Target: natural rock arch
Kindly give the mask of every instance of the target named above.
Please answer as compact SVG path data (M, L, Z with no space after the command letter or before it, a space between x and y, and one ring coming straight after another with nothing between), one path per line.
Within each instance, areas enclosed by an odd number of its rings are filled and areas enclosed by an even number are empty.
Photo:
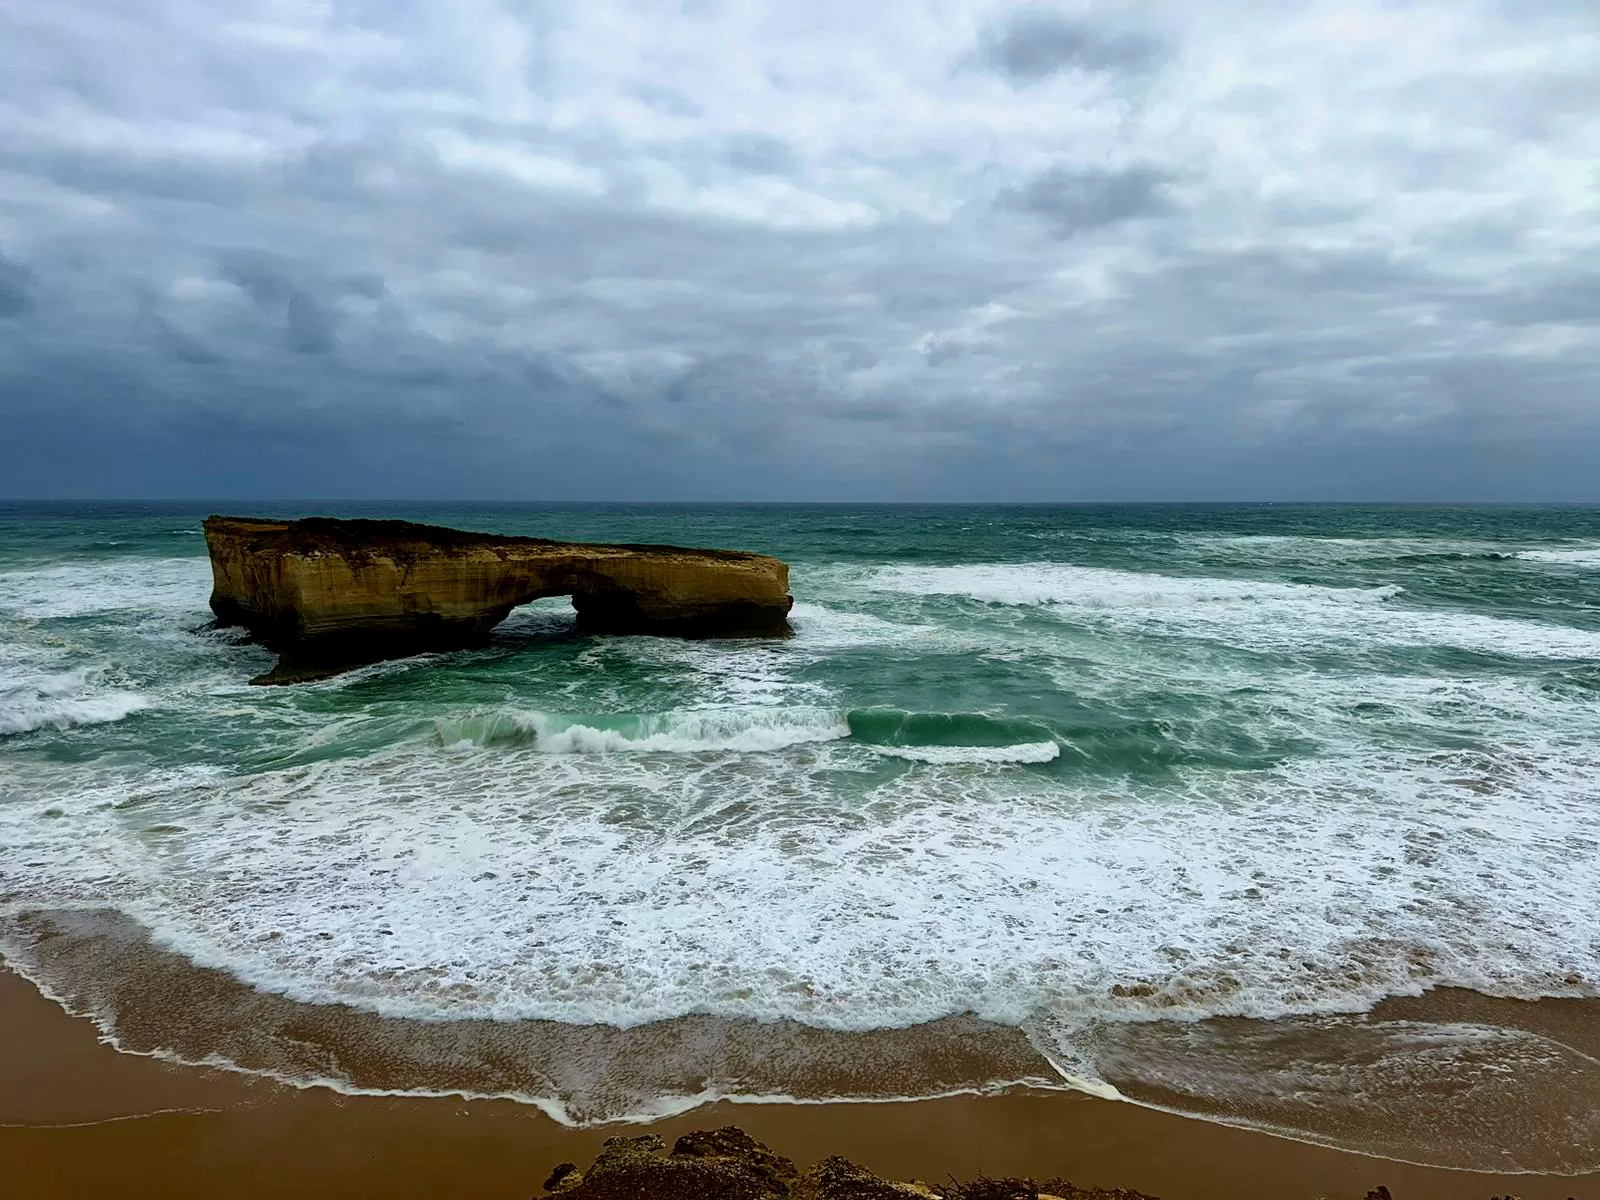
M220 626L245 626L257 640L280 656L275 669L253 682L284 683L320 678L367 663L424 652L479 646L514 607L548 596L571 595L581 631L600 634L647 634L699 638L785 635L790 604L787 565L775 558L745 552L649 545L603 545L475 533L402 521L313 518L291 521L215 516L203 522L215 580L210 604Z

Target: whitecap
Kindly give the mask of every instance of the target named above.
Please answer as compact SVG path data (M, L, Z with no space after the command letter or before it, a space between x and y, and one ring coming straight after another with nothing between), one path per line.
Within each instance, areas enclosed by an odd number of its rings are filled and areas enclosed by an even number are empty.
M207 558L148 559L123 556L113 561L63 564L48 567L0 572L0 613L32 620L68 618L122 611L204 614L211 587L211 573Z
M1302 651L1335 643L1356 649L1372 646L1446 646L1490 654L1541 659L1600 659L1600 631L1458 610L1407 605L1401 585L1345 588L1267 580L1175 576L1055 563L883 568L871 582L882 591L911 595L955 597L1001 607L1033 609L1082 626L1102 628L1122 634L1152 633L1221 642L1247 649Z
M1600 548L1592 548L1578 549L1539 549L1522 551L1516 557L1522 560L1548 564L1585 567L1600 567Z
M152 706L149 698L135 691L102 687L94 683L96 672L80 671L40 675L0 685L0 735L13 735L47 729L63 730L75 727L115 722Z
M849 737L850 729L844 712L794 706L790 708L716 708L651 714L569 715L535 711L494 713L439 722L439 740L451 747L476 744L521 744L545 754L690 753L720 752L761 753L807 743L824 742Z
M1038 764L1052 761L1060 756L1060 745L1054 741L998 746L950 746L946 745L908 746L875 745L871 748L879 754L932 764Z

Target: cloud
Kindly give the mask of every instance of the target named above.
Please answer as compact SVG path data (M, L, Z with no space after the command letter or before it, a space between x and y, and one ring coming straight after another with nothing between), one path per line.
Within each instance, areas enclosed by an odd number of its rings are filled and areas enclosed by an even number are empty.
M1600 251L1600 95L1600 32L1570 6L1478 0L1320 0L1280 7L1249 0L1083 0L1048 8L1000 3L649 6L612 0L568 7L467 0L457 6L245 0L94 1L0 16L0 417L35 451L0 450L4 489L33 495L262 489L373 495L1050 498L1240 495L1593 496L1578 448L1600 444L1600 291L1586 266Z
M980 61L1018 85L1031 84L1065 70L1140 72L1152 68L1162 54L1163 46L1156 38L1041 9L1014 12L987 32L979 53Z
M21 264L13 261L0 252L0 319L21 317L32 308L32 272Z
M1600 327L1600 271L1573 270L1569 272L1557 272L1545 278L1537 285L1504 291L1486 298L1484 316L1510 326L1582 325Z
M1020 185L1000 192L999 205L1043 217L1059 236L1165 213L1173 208L1163 189L1175 177L1147 166L1137 166L1116 170L1084 169L1058 165L1041 172Z

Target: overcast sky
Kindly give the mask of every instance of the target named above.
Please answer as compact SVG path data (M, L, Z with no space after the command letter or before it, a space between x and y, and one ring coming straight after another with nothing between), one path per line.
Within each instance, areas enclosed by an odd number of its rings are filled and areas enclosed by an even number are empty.
M0 495L601 499L1600 499L1600 4L1593 0L1135 0L1093 3L663 0L0 0Z

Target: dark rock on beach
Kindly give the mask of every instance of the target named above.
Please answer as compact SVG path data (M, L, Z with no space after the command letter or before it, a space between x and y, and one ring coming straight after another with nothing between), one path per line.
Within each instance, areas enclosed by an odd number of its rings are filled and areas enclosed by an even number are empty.
M804 1171L735 1126L684 1134L666 1154L664 1141L656 1135L612 1137L586 1173L571 1163L559 1164L545 1182L543 1200L1159 1200L1147 1194L1124 1188L1080 1187L1059 1178L1044 1180L980 1177L971 1181L935 1185L885 1180L846 1158L831 1156ZM1366 1193L1365 1200L1395 1200L1388 1188L1381 1185ZM1499 1196L1491 1200L1518 1200L1513 1196Z
M565 1162L554 1170L545 1185L545 1196L569 1200L1050 1200L1156 1200L1130 1190L1081 1188L1061 1180L981 1179L968 1183L937 1187L884 1180L843 1157L831 1156L802 1173L791 1160L776 1154L737 1127L693 1132L680 1137L668 1154L659 1136L612 1137L587 1172Z

